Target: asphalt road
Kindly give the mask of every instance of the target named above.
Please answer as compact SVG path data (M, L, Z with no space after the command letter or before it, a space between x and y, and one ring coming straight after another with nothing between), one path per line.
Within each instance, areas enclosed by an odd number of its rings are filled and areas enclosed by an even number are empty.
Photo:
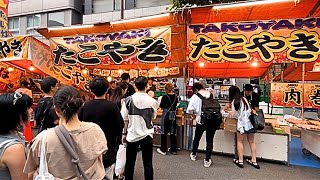
M212 159L214 164L209 168L204 168L203 163L204 153L199 153L198 156L197 161L191 161L189 157L189 151L179 151L177 156L171 155L163 156L157 153L154 147L154 156L153 160L154 168L154 179L159 180L233 180L283 180L320 180L320 169L293 166L289 166L281 164L266 162L259 162L261 169L259 170L255 169L251 166L245 163L245 166L242 170L232 163L232 157L213 155ZM141 152L138 152L137 160L135 171L135 180L144 180L142 161L141 158Z

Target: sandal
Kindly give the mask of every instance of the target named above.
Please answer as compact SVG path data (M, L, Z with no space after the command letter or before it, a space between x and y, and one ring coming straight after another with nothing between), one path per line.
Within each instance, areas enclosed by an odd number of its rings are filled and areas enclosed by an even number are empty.
M246 159L246 162L252 166L257 169L260 169L260 166L256 163L258 162L253 162L249 159Z
M239 162L239 160L238 159L234 159L233 162L235 164L240 168L243 168L244 167L243 162Z

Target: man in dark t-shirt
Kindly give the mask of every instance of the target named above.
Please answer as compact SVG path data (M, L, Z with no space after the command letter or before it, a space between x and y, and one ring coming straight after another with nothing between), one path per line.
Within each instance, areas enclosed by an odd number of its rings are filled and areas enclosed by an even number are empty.
M110 101L110 99L114 92L116 88L116 82L115 81L111 81L110 83L110 87L108 88L106 97L108 97L106 99Z
M40 83L42 91L44 92L44 98L40 99L35 110L35 116L36 124L38 127L40 132L49 128L53 128L54 127L58 124L59 120L59 118L56 113L53 107L53 96L56 92L58 89L58 80L52 77L45 77L41 83Z
M130 79L130 77L129 73L123 73L121 76L122 81L126 83L128 86L127 92L126 93L125 98L130 96L134 94L135 92L135 90L133 86L129 83Z
M116 155L118 147L121 142L122 131L124 126L124 122L120 113L120 110L117 105L105 99L105 97L108 87L108 82L103 78L95 78L90 82L89 87L91 91L95 95L95 99L85 103L79 111L78 116L81 121L97 123L101 128L105 134L107 140L107 144L108 148L107 153L103 155L103 162L105 169L106 167L106 172L111 172L105 175L107 179L113 179L114 169L114 165L116 161Z

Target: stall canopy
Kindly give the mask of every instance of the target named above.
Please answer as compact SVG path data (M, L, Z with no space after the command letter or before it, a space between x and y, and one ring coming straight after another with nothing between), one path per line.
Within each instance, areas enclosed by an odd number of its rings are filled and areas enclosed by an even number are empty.
M283 71L283 75L279 75L273 80L276 81L282 81L280 80L287 81L302 81L302 63L292 63ZM320 79L320 72L313 72L315 62L311 62L313 63L305 63L305 81L319 81ZM283 79L280 77L283 76Z
M309 29L303 25L299 28L299 22L307 22L303 20L314 17L320 16L319 1L315 0L302 0L298 2L288 0L274 3L248 6L232 5L218 5L210 7L192 8L187 19L189 25L187 30L188 34L188 48L189 60L194 63L189 64L189 75L199 77L259 77L265 74L267 70L272 63L299 61L299 59L288 55L286 51L295 51L291 50L298 47L293 43L296 41L292 35L296 28L296 34L307 34L311 31L315 31L313 27ZM258 49L258 44L264 41L266 37L273 42L283 42L282 48L276 49L266 48L262 50L262 46L268 47L267 42ZM268 28L260 26L259 22L266 23L270 23ZM232 53L236 51L243 54L243 58ZM315 18L306 21L316 23ZM315 57L313 60L308 60L308 62L320 60ZM272 56L266 56L268 50ZM232 46L237 43L239 46ZM236 63L236 58L240 58ZM306 30L299 30L306 28ZM295 19L302 18L299 20Z
M270 63L258 63L253 65L256 67L253 67L252 63L230 63L225 63L190 63L189 66L189 72L190 76L201 77L206 77L227 78L242 78L259 77L263 76L266 73L267 69L270 65ZM195 69L193 72L193 68Z
M202 23L222 22L241 21L263 20L284 19L301 18L312 17L316 17L320 15L320 11L319 4L318 0L301 0L295 4L294 0L289 1L285 1L268 4L264 4L251 6L241 6L237 5L228 7L228 6L223 7L219 6L213 7L198 8L192 9L191 16L192 22L193 24Z
M80 35L98 34L109 33L119 33L127 31L138 30L150 28L165 27L170 27L171 33L171 49L170 54L172 63L180 62L185 63L186 36L186 32L185 19L180 15L169 13L141 18L124 20L115 22L110 22L100 23L92 25L85 25L68 27L54 28L41 28L37 30L39 33L48 39L56 37L72 37ZM178 66L183 67L185 64L178 64Z
M37 68L33 66L32 58L33 56L32 52L30 51L30 47L36 45L33 43L39 42L41 41L35 40L35 38L31 36L15 36L17 37L1 38L0 40L1 46L2 44L4 50L0 52L0 62L4 63L25 71L41 75L44 75L45 73ZM48 45L42 44L42 46L46 46Z
M176 63L180 68L189 66L189 75L193 76L208 77L258 77L263 75L271 64L276 62L276 60L283 59L287 62L293 60L286 57L286 51L291 45L287 43L290 36L291 31L290 24L295 22L294 18L301 18L316 17L320 15L319 2L316 0L301 0L299 1L289 0L276 3L248 6L225 6L217 5L195 8L177 13L170 13L131 20L125 20L114 22L108 22L97 24L58 28L46 28L38 29L38 32L48 39L59 37L73 37L91 34L114 33L140 29L161 27L168 26L171 30L170 62L166 61L158 65L165 67L170 66ZM230 37L226 37L227 40L223 39L223 34L228 34L233 37L245 34L245 42L237 46L234 46L226 50L239 50L238 46L244 46L248 47L247 43L256 36L274 36L285 34L285 39L276 39L287 44L276 50L267 50L276 56L261 58L261 51L258 55L258 50L251 51L246 60L236 61L224 58L217 59L208 59L197 56L192 58L190 55L191 47L191 41L200 41L199 34L194 27L191 31L190 25L206 25L209 23L215 23L207 29L207 33L202 31L202 34L207 36L209 43L214 43L218 42L221 45L217 51L223 52L222 48ZM278 24L271 24L279 28L273 28L269 34L265 27L255 32L254 27L249 33L244 30L238 31L227 25L223 25L227 28L226 33L220 33L213 32L217 23L221 28L221 24L227 22L248 22L241 27L247 29L262 21L271 21ZM143 63L139 65L128 65L126 67L138 68L142 67L149 68L156 66L156 63L145 65ZM115 69L119 68L119 64L114 65L106 63L99 66L108 69ZM303 29L305 25L310 25L311 20L308 20L303 26L304 20L300 28ZM214 45L210 45L206 48L211 53ZM309 34L305 30L303 34ZM205 63L201 67L198 64ZM298 26L293 29L299 30ZM272 25L268 25L267 30ZM266 35L261 33L266 31ZM126 65L121 65L124 69ZM189 33L193 30L193 34Z

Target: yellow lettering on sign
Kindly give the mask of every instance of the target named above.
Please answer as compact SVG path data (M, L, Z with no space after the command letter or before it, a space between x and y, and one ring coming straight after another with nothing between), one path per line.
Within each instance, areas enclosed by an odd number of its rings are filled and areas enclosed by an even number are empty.
M220 42L216 42L212 40L212 39L205 35L198 35L196 38L196 40L191 40L190 42L191 52L189 55L189 59L192 61L196 61L201 57L202 57L206 60L213 61L215 62L221 60L221 56L220 51L222 46Z
M274 58L274 53L282 52L283 51L287 48L286 39L283 37L279 36L275 36L271 33L267 32L261 32L261 33L251 36L250 41L251 42L247 44L243 47L245 51L252 52L258 52L261 58L264 62L271 62Z
M290 37L288 39L287 37L289 50L287 52L287 56L290 60L298 62L311 62L317 60L320 53L319 37L317 33L315 32L309 32L305 30L297 30L292 32Z
M224 34L223 33L222 38L225 42L225 44L222 48L221 50L221 54L223 58L224 59L231 62L245 62L249 60L250 58L250 57L249 53L242 48L245 44L246 46L247 41L246 37L243 35L238 35Z

